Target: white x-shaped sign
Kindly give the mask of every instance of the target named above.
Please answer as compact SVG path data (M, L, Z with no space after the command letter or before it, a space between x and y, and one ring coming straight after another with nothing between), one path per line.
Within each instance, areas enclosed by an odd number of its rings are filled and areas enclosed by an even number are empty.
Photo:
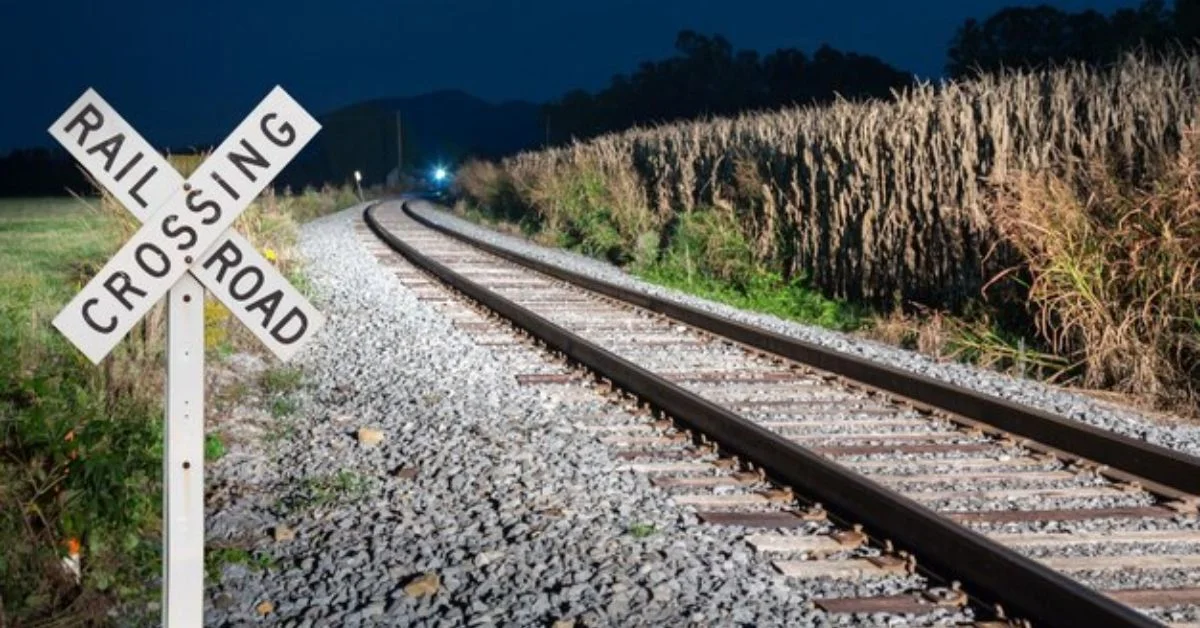
M320 129L320 125L281 88L277 86L209 157L187 181L91 88L82 95L48 130L109 191L144 224L122 248L52 322L94 363L101 361L143 316L188 270L282 360L288 359L323 325L324 319L250 243L229 227L265 187Z

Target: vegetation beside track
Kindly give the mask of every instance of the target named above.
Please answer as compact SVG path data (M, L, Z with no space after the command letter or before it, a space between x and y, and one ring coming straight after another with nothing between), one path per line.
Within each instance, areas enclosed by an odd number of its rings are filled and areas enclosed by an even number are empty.
M106 623L106 613L123 602L128 610L158 599L157 583L161 566L161 436L165 310L157 305L98 368L90 363L49 324L58 311L138 227L135 220L111 198L0 199L0 401L0 625ZM329 188L290 194L264 193L235 226L296 284L306 286L294 248L299 223L358 202L351 188ZM260 351L251 337L218 302L206 302L207 343L214 359L238 351ZM206 459L217 460L224 450L220 434L208 434L205 445ZM72 553L80 556L80 581L63 568L63 559ZM199 161L194 158L172 158L181 172L188 173Z
M631 130L558 149L526 153L497 164L470 162L456 176L469 215L509 223L539 241L607 259L647 279L752 309L867 335L946 358L979 362L1002 370L1126 394L1170 410L1197 414L1200 404L1200 195L1194 183L1200 157L1194 135L1200 128L1200 56L1151 58L1132 54L1110 69L1071 65L1039 72L1015 72L908 90L892 102L846 103Z

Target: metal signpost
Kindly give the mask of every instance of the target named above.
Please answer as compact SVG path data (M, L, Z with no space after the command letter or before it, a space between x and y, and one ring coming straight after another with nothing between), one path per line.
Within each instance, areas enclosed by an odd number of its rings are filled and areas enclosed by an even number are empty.
M324 318L251 244L229 227L248 205L319 130L321 126L280 87L276 87L186 181L93 90L88 89L48 130L94 178L144 224L53 321L54 326L97 365L160 298L168 296L168 354L164 452L163 623L168 626L201 626L203 610L204 518L203 448L204 440L204 295L207 288L281 360L287 360L324 325Z

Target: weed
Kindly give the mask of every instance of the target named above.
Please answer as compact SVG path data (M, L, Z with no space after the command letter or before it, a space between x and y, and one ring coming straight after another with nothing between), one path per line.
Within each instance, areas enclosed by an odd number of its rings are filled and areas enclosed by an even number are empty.
M863 335L939 358L977 364L1014 375L1055 380L1063 374L1068 365L1063 358L1040 350L1036 342L1005 327L984 312L955 316L939 311L914 305L912 315L896 311L885 317L872 318L863 329Z
M802 278L786 281L772 273L750 276L740 285L733 285L703 274L690 273L678 267L650 267L634 274L648 281L742 309L759 312L841 331L855 331L866 324L868 312L865 308L827 298L806 285Z
M1145 182L1134 181L1115 163L1108 160L1080 165L1073 177L1019 173L1001 193L996 214L998 228L1021 253L1033 278L1028 293L1037 310L1037 328L1058 352L1080 365L1085 386L1104 387L1156 400L1162 406L1178 410L1200 410L1200 337L1195 326L1200 305L1200 127L1199 123L1185 130L1182 148L1175 157L1160 156L1143 164Z
M270 395L290 392L298 388L302 380L303 374L300 370L293 367L275 367L263 371L260 377L260 384L263 391Z
M215 410L220 411L224 411L232 408L236 406L250 394L250 387L246 382L239 380L226 383L218 389L213 391L212 400L212 404Z
M204 455L207 462L215 462L225 455L226 451L225 446L220 436L216 434L208 434L205 438Z
M264 552L258 551L251 551L242 547L232 546L215 546L211 544L205 549L205 578L210 582L218 582L222 572L227 565L243 565L255 571L264 571L276 566L273 558Z
M308 276L301 268L297 267L287 274L288 282L299 292L307 298L312 298L315 294L312 284Z
M635 538L641 539L649 537L657 532L656 528L653 524L643 523L636 523L629 527L629 533Z
M227 308L213 297L209 296L205 300L204 309L205 347L208 352L219 357L227 352L233 351L229 336L231 314Z
M277 397L272 400L270 410L273 417L278 419L292 415L298 408L298 403L293 399L286 397Z
M290 421L282 420L286 417L277 417L277 421L266 434L264 438L265 442L269 444L273 444L285 441L295 440L299 432L297 427Z
M293 512L332 505L349 503L363 498L374 486L369 478L351 470L343 470L336 473L310 477L301 481L294 491L289 492L276 503L284 512Z

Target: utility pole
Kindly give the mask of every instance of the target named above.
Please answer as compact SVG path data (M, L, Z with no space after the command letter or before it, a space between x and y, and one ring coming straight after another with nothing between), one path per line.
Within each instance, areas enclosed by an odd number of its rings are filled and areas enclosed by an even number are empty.
M396 116L396 127L397 149L397 183L402 182L403 170L403 153L402 130L401 112L397 109Z

